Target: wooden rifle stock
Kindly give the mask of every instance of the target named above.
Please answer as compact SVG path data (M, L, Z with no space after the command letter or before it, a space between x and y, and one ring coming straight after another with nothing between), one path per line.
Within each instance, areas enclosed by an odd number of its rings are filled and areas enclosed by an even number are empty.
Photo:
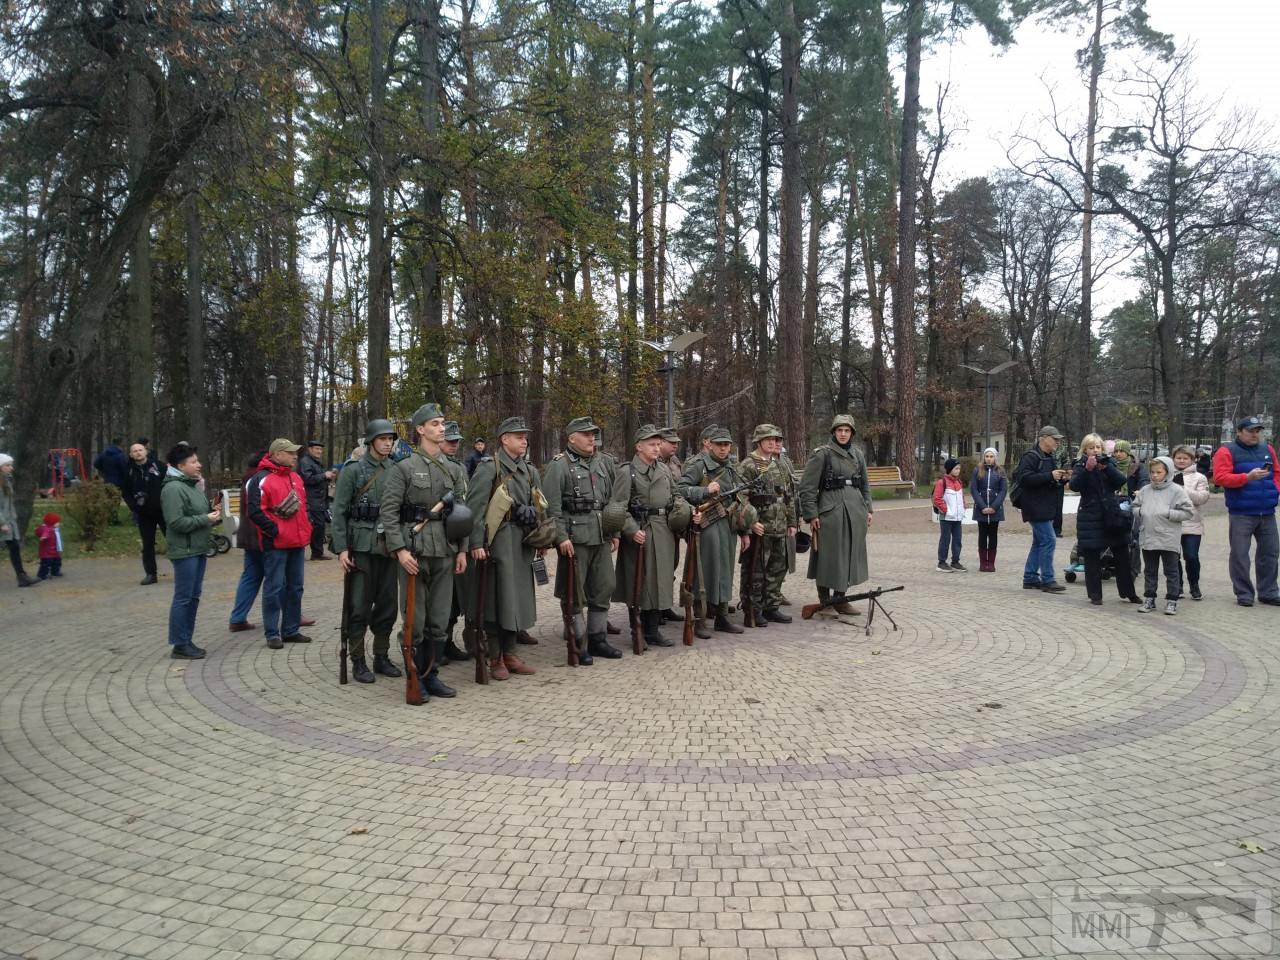
M415 610L417 574L410 574L407 581L405 620L402 636L402 651L406 673L406 703L410 705L420 705L424 702L421 682L413 652L413 634Z
M682 581L685 592L686 603L684 604L685 620L683 627L683 646L694 646L694 608L695 602L694 591L696 587L697 570L696 566L698 561L697 552L699 535L691 524L686 551L685 567Z
M472 650L475 662L475 683L487 686L490 680L486 662L486 634L484 624L484 615L489 563L488 558L478 561L477 588L474 610L474 615L466 629L470 631Z
M643 638L641 623L641 606L646 561L647 536L646 544L633 544L636 548L636 567L633 578L633 592L632 603L629 609L633 651L633 655L641 655L647 648Z
M802 619L809 620L823 608L842 603L866 599L875 599L885 593L905 590L905 584L891 587L881 587L853 594L844 593L830 596L825 600L816 603L804 605L801 612Z
M744 617L744 627L755 627L754 586L754 580L758 555L762 539L753 533L750 538L750 556L747 568L747 577L745 581L746 590L742 593L740 598Z
M348 684L348 637L350 617L350 593L352 579L355 571L348 571L344 572L343 586L341 628L341 641L339 679L340 686Z
M567 649L567 665L571 667L579 666L579 644L575 617L576 555L562 555L562 560L567 564L566 579L566 596L561 605L565 629L565 638Z

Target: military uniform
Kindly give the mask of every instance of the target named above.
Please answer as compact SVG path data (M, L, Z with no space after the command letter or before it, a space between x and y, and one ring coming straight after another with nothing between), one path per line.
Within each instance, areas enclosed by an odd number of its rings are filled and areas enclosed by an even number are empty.
M389 420L372 420L366 431L366 451L359 460L346 464L339 473L332 510L333 520L332 529L333 549L338 553L348 552L355 569L351 574L350 605L347 621L347 642L355 681L362 683L374 683L374 672L395 678L404 675L389 659L390 636L396 622L397 562L389 553L379 521L381 503L392 464L389 457L377 457L371 444L377 436L395 435L394 425ZM365 657L365 632L372 628L374 639L374 670L370 672Z
M542 495L538 473L523 455L515 460L501 446L502 435L509 433L529 433L523 417L511 417L502 422L498 432L499 444L495 457L482 457L473 474L467 499L476 519L470 539L470 549L486 548L488 552L485 595L483 599L484 627L488 633L491 674L495 679L506 679L510 672L535 673L534 669L526 665L515 655L516 633L533 625L536 619L535 589L532 565L536 549L524 543L525 536L536 522L530 520L530 511L535 511L535 492ZM490 540L486 529L486 513L497 484L503 485L512 502ZM477 571L471 578L468 610L474 610L480 575Z
M798 493L800 514L807 522L819 517L821 521L815 549L810 549L807 577L817 581L819 597L824 600L831 592L842 593L850 586L865 582L869 577L866 542L868 519L872 509L865 459L860 449L851 442L847 451L833 440L815 449L810 457L802 477ZM839 415L833 419L831 431L840 426L854 427L852 417Z
M714 615L716 629L731 633L741 633L742 629L728 621L728 606L732 598L734 560L737 537L747 532L755 520L754 510L740 498L728 504L719 503L702 512L702 522L696 534L699 538L698 557L701 576L702 618ZM743 479L729 460L720 461L708 449L687 460L678 488L680 494L696 508L717 496L706 493L706 486L717 481L723 490L740 485ZM705 439L712 443L731 442L731 435L726 427L715 427L705 432Z
M446 639L444 660L462 661L472 659L467 653L457 647L453 639L456 623L463 614L468 593L468 579L470 572L470 563L467 571L460 575L454 574L453 599ZM463 438L458 422L454 420L446 420L444 440L448 442L460 442ZM465 463L457 454L456 448L454 453L445 453L449 460L463 468L465 473Z
M614 600L631 606L633 602L637 559L641 557L645 564L641 594L638 600L646 643L655 646L671 646L673 642L661 636L659 630L661 611L670 608L673 601L675 537L669 524L678 500L669 470L659 459L648 465L638 452L629 463L619 468L612 489L609 512L621 519L622 542L617 558ZM661 435L652 425L644 425L635 434L635 443ZM646 534L645 544L637 546L632 537L642 529Z
M617 659L622 653L607 643L607 613L615 587L615 576L612 558L613 539L605 534L601 513L611 495L614 475L603 454L595 453L583 456L569 445L548 464L542 481L550 515L555 523L557 545L567 540L573 544L575 574L573 615L577 618L580 644L579 663L590 666L594 655ZM567 596L569 561L562 553L557 562L555 594L563 602ZM565 429L565 434L594 432L595 426L588 417L571 420Z
M415 615L412 629L414 656L426 692L438 696L451 696L455 693L438 679L437 671L446 638L453 599L453 582L457 555L465 550L465 543L448 539L445 522L453 503L462 503L468 494L465 470L440 452L433 455L418 446L408 456L394 464L387 479L380 510L380 523L385 531L387 550L392 553L407 548L417 560L419 571L415 578ZM429 402L418 409L411 420L415 428L442 415L439 405ZM404 612L410 576L401 568L399 573L401 608Z
M765 439L782 436L780 429L770 424L760 424L753 434L754 451L740 464L743 480L761 480L761 489L752 492L748 498L764 528L764 535L754 537L753 550L759 551L753 560L748 554L743 556L740 592L743 606L751 609L756 626L764 626L766 622L788 623L792 618L779 612L782 601L782 586L788 571L788 551L789 531L799 526L795 485L791 462L783 455L773 457L763 453L760 444Z

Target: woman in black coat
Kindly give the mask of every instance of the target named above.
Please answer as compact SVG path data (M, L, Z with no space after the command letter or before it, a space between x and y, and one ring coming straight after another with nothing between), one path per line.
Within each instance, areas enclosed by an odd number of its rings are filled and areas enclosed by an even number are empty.
M1102 552L1110 548L1115 566L1115 581L1120 598L1136 603L1142 602L1135 593L1129 558L1128 540L1131 521L1125 522L1129 514L1121 508L1121 501L1116 494L1126 485L1126 477L1103 451L1103 441L1096 433L1083 437L1080 448L1080 459L1074 464L1069 486L1081 495L1077 516L1077 549L1084 563L1086 588L1091 604L1102 605Z

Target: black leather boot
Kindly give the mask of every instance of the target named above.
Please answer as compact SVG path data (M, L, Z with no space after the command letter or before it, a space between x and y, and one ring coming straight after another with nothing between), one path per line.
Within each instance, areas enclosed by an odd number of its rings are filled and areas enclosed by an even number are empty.
M356 682L364 684L371 684L375 682L374 674L369 669L366 659L362 656L355 656L351 657L352 675Z
M623 653L608 642L606 633L588 635L587 651L590 656L608 659L620 659Z
M745 632L745 629L731 622L728 618L727 604L720 604L717 608L714 623L714 627L716 631L734 634L741 634Z
M763 616L766 621L775 623L784 624L790 623L794 620L790 615L782 613L776 609L765 611Z
M389 677L396 678L403 677L403 671L392 662L387 654L375 654L374 658L373 671L378 674Z
M437 670L433 668L428 674L423 685L424 688L431 696L443 698L454 698L457 694L456 690L446 684L439 678Z
M649 646L658 647L669 647L674 646L674 642L661 634L659 628L661 621L661 611L655 610L642 610L641 615L645 641Z
M456 646L450 637L445 643L441 660L442 664L452 661L457 662L467 661L472 658Z

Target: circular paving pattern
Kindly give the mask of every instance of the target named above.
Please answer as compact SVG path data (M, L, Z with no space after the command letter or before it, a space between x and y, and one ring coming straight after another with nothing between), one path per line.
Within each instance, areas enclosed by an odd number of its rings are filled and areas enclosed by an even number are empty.
M337 570L309 563L307 611L320 618L315 643L269 652L258 634L222 634L238 563L213 561L198 638L211 656L190 665L161 658L168 594L134 588L115 594L90 579L3 595L10 666L0 681L4 805L0 815L0 954L38 958L427 957L725 960L860 958L1043 957L1066 954L1049 925L1061 886L1088 879L1148 890L1183 884L1280 891L1280 797L1275 768L1280 719L1275 638L1258 635L1273 611L1244 611L1213 595L1174 618L1142 615L1112 599L1096 614L1078 590L1060 598L1020 591L1015 573L942 575L927 571L932 539L914 534L874 542L878 579L908 588L885 599L902 630L824 620L763 629L573 670L564 666L556 612L542 593L541 646L523 649L539 674L478 687L468 663L444 670L460 697L407 708L401 682L337 686ZM1155 955L1267 956L1273 942L1238 916L1233 929L1171 922ZM797 602L808 593L798 578L787 589Z

